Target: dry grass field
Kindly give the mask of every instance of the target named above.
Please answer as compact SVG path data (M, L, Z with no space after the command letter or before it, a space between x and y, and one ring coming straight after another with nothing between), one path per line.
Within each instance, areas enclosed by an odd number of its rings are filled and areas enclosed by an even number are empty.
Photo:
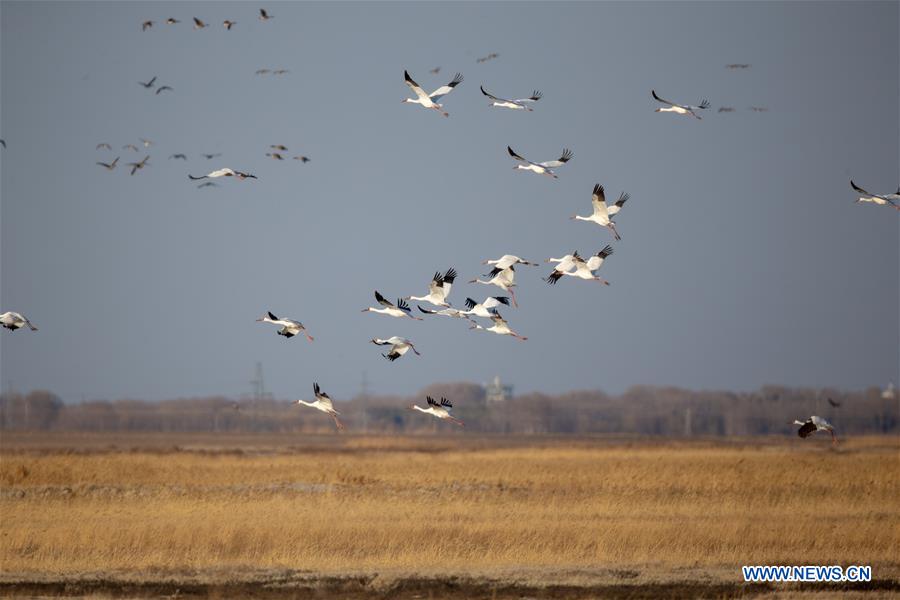
M825 440L670 441L614 439L326 436L309 438L256 436L133 436L4 434L0 446L0 592L107 593L113 581L123 586L118 593L137 596L208 595L211 586L221 586L219 596L287 597L311 586L332 589L332 597L360 597L369 591L389 597L591 597L595 594L626 597L770 595L898 594L900 583L900 441L888 438L852 438L833 450ZM739 566L745 564L873 565L872 584L749 586L741 582Z

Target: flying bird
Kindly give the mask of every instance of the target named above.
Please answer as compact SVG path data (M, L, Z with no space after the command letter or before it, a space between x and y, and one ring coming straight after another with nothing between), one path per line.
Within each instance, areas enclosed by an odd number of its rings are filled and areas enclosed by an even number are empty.
M141 27L143 32L153 27L155 21L149 20L143 22Z
M105 167L106 169L111 171L114 170L118 162L119 158L120 157L116 157L111 163L98 162L95 164Z
M145 83L146 82L138 82L139 84L148 89L153 87L155 82L158 76L154 76L151 80Z
M185 154L181 153L177 153L169 156L169 159L176 159L187 160L187 158Z
M281 144L276 144L278 145L270 145L270 149L271 148L278 151L287 151L288 149L287 147Z
M302 332L310 342L314 341L313 337L309 335L304 325L300 322L295 320L276 317L272 312L268 312L256 320L258 322L265 322L282 326L276 333L288 339Z
M476 63L481 64L499 57L499 53L489 53L488 55L476 59Z
M510 329L507 322L498 312L494 311L492 315L489 317L494 324L490 327L486 327L476 324L470 326L470 329L486 331L500 335L509 335L521 341L525 341L529 338L520 335Z
M411 405L409 410L417 410L443 420L447 420L459 426L464 426L464 422L450 415L450 411L452 408L452 403L445 398L441 398L440 403L429 396L425 396L429 408L422 408L417 405Z
M212 159L218 157L222 155L221 153L216 153L214 154L201 154L207 159Z
M608 229L613 235L616 241L622 239L617 231L616 227L610 216L609 208L606 203L604 187L600 184L596 184L593 189L592 198L592 202L593 212L590 216L584 217L577 215L571 217L570 219L593 222ZM623 192L620 196L616 204L619 210L630 197L627 193Z
M112 150L111 145L107 143L98 143L96 147L97 150L103 149Z
M682 105L665 100L659 97L654 90L651 90L653 98L659 102L668 105L668 108L659 108L654 111L657 112L673 112L680 115L684 115L689 114L699 120L702 118L694 112L698 110L707 109L710 105L708 100L703 99L699 105Z
M205 175L199 176L188 175L189 179L194 180L198 180L210 178L229 177L235 177L242 180L248 178L258 179L255 175L231 169L232 168L224 168L213 171Z
M511 265L493 274L489 280L485 281L477 279L470 280L469 283L477 283L487 285L495 285L510 295L513 302L513 307L518 307L517 302L513 288L516 284L514 283L515 275L515 265Z
M577 252L572 255L565 257L562 260L545 280L552 285L564 276L571 276L583 279L596 281L608 286L609 282L602 278L596 275L596 273L604 263L606 258L613 253L612 247L608 245L599 252L586 261L579 256ZM570 270L574 267L574 271Z
M533 91L532 97L511 100L500 98L489 93L482 86L480 87L482 94L493 100L491 106L521 110L532 111L534 110L528 105L538 101L542 98L541 92L537 90Z
M282 69L284 68L280 69L277 69L272 71L273 76L274 75L281 75L286 74L291 72L287 69Z
M144 147L149 147L153 145L153 141L143 138L139 138L139 139Z
M271 70L267 68L262 68L255 71L256 76L257 75L262 75L271 73Z
M435 75L436 75L440 72L441 68L440 66L434 68L429 70L429 73Z
M837 439L835 435L833 426L824 419L817 416L811 416L805 421L794 420L793 424L801 426L798 431L798 437L805 438L818 431L828 431L831 435L833 445L837 444Z
M370 307L362 310L362 312L373 312L398 318L407 317L416 320L424 320L421 318L410 315L411 311L406 301L401 298L398 299L396 305L387 300L376 290L375 293L375 298L378 303L384 307L380 309Z
M728 113L735 112L735 110L733 107L721 106L723 107L719 107L718 112L721 113L726 112Z
M536 163L526 159L519 155L509 146L507 148L509 155L518 161L525 164L518 164L513 168L520 170L531 171L537 174L546 175L558 180L558 176L551 170L565 164L573 157L573 153L569 149L564 149L560 157L556 160Z
M296 401L297 403L315 408L327 414L332 417L338 430L343 430L344 427L337 417L341 414L335 410L331 399L326 393L321 391L318 383L314 383L314 393L316 400L312 402L308 402L301 399Z
M151 156L147 155L146 157L139 162L131 163L127 165L132 167L130 174L133 176L137 170L143 169L147 164L147 162Z
M167 18L165 22L170 25L179 23L181 22L177 19L170 17L171 18Z
M879 206L889 205L900 211L900 186L895 194L873 194L856 185L851 179L850 183L853 190L861 194L855 202L858 203L872 203Z
M123 150L130 150L135 152L139 152L139 148L135 145L133 144L127 144L122 147Z
M754 112L768 112L769 109L766 107L754 106L750 106L749 109Z
M404 71L405 82L418 97L414 99L410 98L406 98L401 102L419 104L426 108L436 110L446 117L450 116L446 111L444 113L442 104L438 103L442 98L451 92L457 85L463 81L462 75L458 72L450 83L438 88L430 94L426 94L422 88L411 78L407 71Z
M193 27L194 30L205 28L209 26L197 17L193 17L194 26Z
M453 283L458 274L455 269L451 267L443 275L439 272L435 273L432 280L429 285L429 294L421 297L409 296L404 299L409 300L413 300L427 302L437 306L446 307L450 306L446 299L450 292Z
M750 68L751 64L739 63L732 63L734 64L729 64L725 65L726 70L727 69L733 70L742 69L746 69Z
M26 326L32 331L36 331L39 329L31 323L26 317L19 313L10 311L0 314L0 326L13 331Z
M463 318L468 319L466 312L450 307L445 308L438 310L432 310L424 308L420 305L416 306L423 314L439 315L454 318Z
M465 304L468 310L460 313L464 316L471 315L486 318L490 318L496 313L496 309L501 305L509 306L509 298L504 296L487 297L483 302L477 303L471 298L466 298Z
M274 18L273 16L268 14L266 10L261 8L260 10L259 8L259 19L262 21L266 21L272 18Z
M199 188L198 189L206 187L218 187L218 184L214 182L205 182L197 186Z
M414 346L412 342L405 338L393 336L391 338L385 339L376 338L371 340L372 343L378 345L390 345L392 349L386 354L381 354L387 359L392 362L401 357L411 349L417 355L421 355Z
M284 158L281 154L277 153L266 153L266 156L268 156L272 158L281 161L279 160L284 160Z
M223 21L223 25L226 29L230 31L233 26L234 25L238 23L233 21L228 20L224 20L226 21Z
M517 256L507 254L495 260L488 259L481 263L485 265L493 265L492 271L487 276L492 277L507 268L519 264L533 266L538 266L537 263L530 262Z
M830 397L828 397L827 400L830 405L835 408L841 407L841 403L834 400Z
M0 140L0 146L2 146L5 150L6 146L7 148L5 140L1 139Z
M158 95L162 92L165 91L174 91L172 87L167 85L163 85L165 86L161 86L156 90L155 94Z
M310 160L307 156L294 156L293 159L302 161L303 164L310 162L311 158Z

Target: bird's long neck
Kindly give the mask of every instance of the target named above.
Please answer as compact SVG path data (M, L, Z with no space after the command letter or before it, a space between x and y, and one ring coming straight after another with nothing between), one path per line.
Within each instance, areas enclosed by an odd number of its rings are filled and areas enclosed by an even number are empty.
M309 402L298 398L297 402L298 404L302 404L308 406L313 407L317 406L317 401L313 402Z
M413 405L412 409L425 413L429 413L430 415L431 410L430 408L428 409L421 408L421 407L417 405Z

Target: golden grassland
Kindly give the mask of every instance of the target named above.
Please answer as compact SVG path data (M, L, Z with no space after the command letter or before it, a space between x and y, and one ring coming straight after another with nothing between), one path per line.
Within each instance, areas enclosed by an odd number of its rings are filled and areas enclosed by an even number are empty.
M330 436L303 441L250 436L216 446L216 436L136 442L135 436L121 436L113 447L100 435L92 444L62 445L58 440L6 435L0 446L0 559L4 578L19 573L70 575L89 572L182 572L186 570L296 569L320 573L403 571L427 574L542 570L558 574L571 570L651 568L657 572L697 569L718 570L737 580L742 564L873 565L874 575L897 580L900 568L900 441L883 437L850 439L833 450L825 440L748 439L730 443L609 439Z

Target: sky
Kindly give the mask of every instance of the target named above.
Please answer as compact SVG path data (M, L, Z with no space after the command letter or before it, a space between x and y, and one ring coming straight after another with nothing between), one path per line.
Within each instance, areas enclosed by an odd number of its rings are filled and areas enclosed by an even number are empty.
M258 361L276 398L298 397L316 380L337 399L356 395L364 372L371 392L411 394L435 381L489 381L497 374L520 392L598 389L617 394L636 384L746 390L769 384L856 389L900 380L900 212L854 202L849 179L875 193L892 193L900 182L898 2L545 3L1 2L0 10L0 163L0 309L25 313L40 331L0 331L0 382L5 390L49 389L67 401L247 394ZM508 252L542 264L517 270L519 308L501 311L526 342L469 329L463 321L435 317L419 322L360 312L374 303L374 289L389 297L424 295L433 272L454 266L460 274L449 299L456 307L500 290L465 283L486 271L480 262ZM567 278L552 287L543 282L551 255L595 253L611 242L615 251L600 271L611 286ZM589 213L593 184L632 196L616 219L622 240L615 243L605 229L568 218ZM429 90L462 73L465 80L443 101L450 118L408 103L403 69ZM575 152L556 180L514 170L506 146L535 161L555 159L565 147ZM273 326L254 322L266 311L303 321L316 342L279 337ZM530 113L491 108L477 86L503 97L526 97L536 88L545 94ZM679 103L712 102L701 120L656 112L650 90ZM422 353L388 363L371 337L408 336ZM219 187L199 189L188 177L226 166L256 174L259 180L219 180ZM137 84L153 77L175 90L157 95ZM131 177L123 164L150 154L149 166ZM269 144L288 145L286 162L268 158ZM138 154L121 148L144 137L155 143ZM94 163L118 157L121 164L111 173ZM290 70L283 76L253 74L261 68ZM262 5L275 17L266 23L256 17ZM749 70L726 70L728 63L750 63ZM193 31L194 15L211 26Z

